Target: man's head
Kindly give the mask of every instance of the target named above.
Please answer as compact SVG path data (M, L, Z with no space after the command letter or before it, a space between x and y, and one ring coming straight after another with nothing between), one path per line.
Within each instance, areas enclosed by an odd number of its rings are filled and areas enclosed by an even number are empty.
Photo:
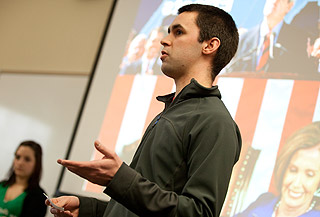
M263 12L264 16L266 17L268 26L270 30L271 30L282 21L283 21L287 13L289 13L295 3L295 0L266 0Z
M266 0L263 11L264 16L270 16L270 14L274 14L277 16L279 16L284 17L292 8L295 3L295 0Z
M216 37L220 40L220 46L216 54L213 59L212 66L212 77L215 78L220 72L230 61L232 59L236 52L239 40L239 37L236 25L232 17L228 13L223 10L213 6L197 4L190 4L182 7L178 10L178 14L186 12L197 12L196 24L200 30L200 34L198 40L200 43L204 41L209 40Z

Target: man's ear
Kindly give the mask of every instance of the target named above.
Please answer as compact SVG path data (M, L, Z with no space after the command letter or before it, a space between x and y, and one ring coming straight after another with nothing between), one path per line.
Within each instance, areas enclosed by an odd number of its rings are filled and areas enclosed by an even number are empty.
M208 55L209 54L215 53L218 49L220 45L220 39L216 37L214 37L209 40L206 41L202 44L204 45L203 48L203 53Z

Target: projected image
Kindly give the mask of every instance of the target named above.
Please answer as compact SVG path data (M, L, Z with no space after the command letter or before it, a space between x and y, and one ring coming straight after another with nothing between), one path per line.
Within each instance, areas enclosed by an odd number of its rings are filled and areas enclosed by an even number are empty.
M136 74L145 75L162 75L161 68L161 63L160 56L161 46L160 42L163 37L167 35L168 31L168 27L177 15L177 9L185 4L195 2L214 5L225 9L230 10L232 6L233 0L214 1L210 0L204 1L195 0L191 1L175 1L169 0L149 2L145 0L143 0L137 13L138 17L132 29L128 39L123 59L120 68L120 75ZM155 10L150 10L152 8Z
M167 34L163 26L152 29L148 37L146 37L142 34L138 34L129 44L128 52L124 58L121 66L120 75L134 74L149 75L162 75L161 68L160 56L161 48L160 40Z
M238 78L220 77L217 82L223 95L225 104L235 119L239 126L242 135L243 145L240 158L233 171L226 200L222 211L221 216L234 216L239 215L247 209L251 211L251 206L256 207L261 201L261 207L268 204L270 209L273 204L269 204L271 199L278 202L280 195L284 195L279 186L285 183L284 177L281 175L285 170L289 164L284 164L282 151L289 151L289 146L295 150L307 147L306 143L313 146L318 145L320 137L318 135L320 117L320 100L319 91L320 83L313 81L304 81L283 79L266 79ZM304 186L292 187L296 185L291 185L287 178L287 186L291 191L288 196L294 197L304 204L309 204L307 198L302 196L307 192ZM292 159L293 152L291 152L292 156L286 157L288 163ZM246 212L241 216L255 216ZM315 174L319 174L319 170L314 168ZM310 94L307 98L303 91L307 92ZM272 209L271 214L262 216L272 216ZM309 171L304 168L304 172ZM301 192L303 187L305 192ZM258 197L258 202L254 203ZM238 95L235 93L242 93Z
M289 209L291 217L308 213L310 217L319 215L320 160L320 74L319 70L320 44L318 24L319 16L319 2L314 0L271 0L261 1L239 0L186 1L180 0L168 0L158 1L141 0L134 23L130 31L121 61L109 100L105 110L100 130L97 134L98 139L115 151L129 165L139 145L141 138L149 123L164 109L164 105L156 100L156 96L165 95L175 91L173 80L162 74L159 56L161 49L160 41L167 33L167 28L175 17L179 6L191 3L201 3L214 5L227 11L234 17L240 32L240 43L236 56L214 81L214 85L218 85L222 95L222 100L240 128L243 144L240 158L233 171L221 216L285 216ZM102 192L102 187L85 182L83 186L83 191ZM93 158L100 159L101 155L93 150ZM265 45L264 38L269 38L267 49L263 49ZM106 48L102 52L112 52Z
M251 76L281 78L304 79L320 79L319 56L319 7L317 1L289 0L266 0L262 10L260 11L263 16L262 20L254 26L250 28L241 28L239 49L234 59L226 68L226 74L241 76L241 72L245 76Z
M290 137L281 148L279 155L277 157L273 175L274 181L273 183L275 192L269 192L261 194L256 201L255 201L244 211L234 216L242 217L253 216L300 216L306 213L310 214L307 216L316 216L320 214L320 210L315 207L316 203L318 205L320 201L320 144L320 122L318 121L301 128ZM245 176L251 175L250 172L244 174L242 180L246 180ZM250 150L250 154L254 156L254 151ZM241 188L238 194L240 195L243 190ZM250 155L250 162L254 158ZM246 185L243 181L242 186Z
M249 22L241 21L236 19L239 16L245 16L247 20L252 19L247 12L247 3L241 2L246 8L240 8L240 0L230 1L212 1L212 4L228 10L235 18L240 32L240 42L238 52L234 58L221 74L223 76L248 76L274 78L309 79L320 79L320 69L319 60L320 56L319 19L319 7L317 0L271 0L250 2L250 7L251 11L256 11L257 15ZM144 17L139 19L133 28L128 40L127 47L120 69L120 74L150 74L161 75L159 55L160 49L160 40L167 31L167 27L175 17L177 7L189 1L157 1L157 3L153 3L154 7L158 6L152 14L148 14ZM138 14L145 14L149 9L150 3L145 3L143 0ZM208 1L204 4L210 4Z

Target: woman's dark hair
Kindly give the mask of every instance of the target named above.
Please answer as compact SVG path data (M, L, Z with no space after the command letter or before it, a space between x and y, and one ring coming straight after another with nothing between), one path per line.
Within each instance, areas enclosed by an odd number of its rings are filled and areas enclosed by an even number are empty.
M27 141L23 141L17 148L15 152L16 155L17 150L22 146L26 147L30 147L34 152L35 158L35 165L34 170L28 181L28 186L26 190L28 190L39 186L39 183L41 178L42 170L42 149L40 145L33 141L29 140ZM2 183L6 186L9 186L15 183L16 179L16 176L12 165L8 173L8 180L7 180Z

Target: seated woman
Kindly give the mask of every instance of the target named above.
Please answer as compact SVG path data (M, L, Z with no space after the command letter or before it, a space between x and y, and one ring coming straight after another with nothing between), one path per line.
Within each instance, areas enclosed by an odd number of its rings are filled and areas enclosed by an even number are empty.
M44 217L47 210L45 203L46 198L45 198L43 189L39 186L42 168L42 150L40 145L33 141L25 141L20 144L16 150L13 164L9 172L9 179L0 182L0 217Z

